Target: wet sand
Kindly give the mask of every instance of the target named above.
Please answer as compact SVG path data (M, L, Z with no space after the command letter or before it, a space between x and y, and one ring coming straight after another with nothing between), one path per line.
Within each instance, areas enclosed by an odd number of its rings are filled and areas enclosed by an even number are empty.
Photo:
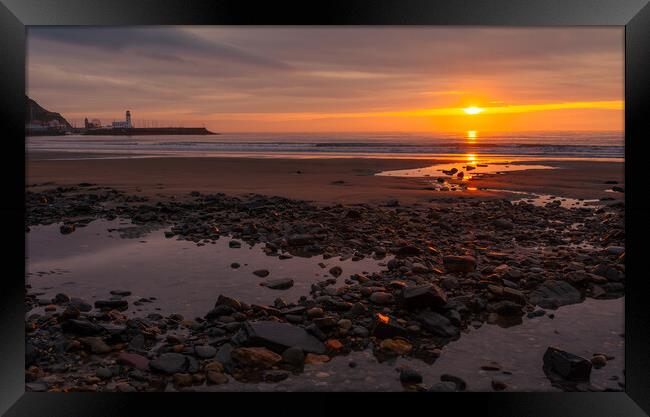
M374 174L383 171L425 167L450 160L369 159L361 158L313 159L279 159L218 157L204 158L154 158L54 160L71 157L69 153L33 152L27 156L27 184L69 185L86 182L113 187L122 191L153 197L165 195L186 196L191 190L206 193L221 192L232 195L255 193L312 201L319 203L353 203L376 202L396 199L405 204L449 197L513 198L512 194L481 189L522 191L576 198L597 199L606 197L622 200L625 194L605 191L613 186L605 181L615 181L624 188L624 164L619 162L583 161L538 161L534 163L557 167L561 169L518 171L472 179L469 186L479 188L473 191L435 192L428 189L432 179L419 178L379 177ZM74 158L98 156L74 154ZM459 159L459 167L465 163ZM30 187L35 191L42 187Z

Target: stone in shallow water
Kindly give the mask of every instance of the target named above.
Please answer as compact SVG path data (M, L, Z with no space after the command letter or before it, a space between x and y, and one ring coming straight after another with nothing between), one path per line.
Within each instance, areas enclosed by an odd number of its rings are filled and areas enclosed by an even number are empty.
M245 323L244 327L241 331L242 341L244 345L253 346L263 346L278 352L282 352L290 347L299 347L305 352L309 352L321 354L325 352L325 347L323 343L303 329L286 323L270 322L253 322L251 323Z
M423 380L422 375L416 371L412 369L407 368L400 371L400 382L403 384L420 384Z
M553 347L549 347L545 353L543 359L545 371L550 371L569 381L588 381L591 373L592 363L587 359Z
M535 304L543 308L555 309L561 306L579 303L582 301L581 293L570 284L564 281L558 281L550 280L543 283L530 293L529 299L531 304Z
M282 278L280 279L270 280L263 283L261 285L271 289L282 290L290 288L294 285L294 283L293 279L287 278Z
M424 329L435 335L443 337L453 337L459 335L459 329L452 324L447 318L437 313L430 311L423 311L416 317Z

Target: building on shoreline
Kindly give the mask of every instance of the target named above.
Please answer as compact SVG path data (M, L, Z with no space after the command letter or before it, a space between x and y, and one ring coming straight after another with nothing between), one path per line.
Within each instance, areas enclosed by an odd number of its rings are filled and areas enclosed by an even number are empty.
M112 123L112 127L115 128L132 128L131 115L129 110L127 110L125 116L126 121L113 121Z

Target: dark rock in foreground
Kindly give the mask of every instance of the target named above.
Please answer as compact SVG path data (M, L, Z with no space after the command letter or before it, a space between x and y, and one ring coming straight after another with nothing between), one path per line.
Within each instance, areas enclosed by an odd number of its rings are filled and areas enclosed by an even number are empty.
M572 304L580 303L582 299L580 292L570 284L564 281L546 281L530 293L529 299L531 304L535 304L543 308L555 309L561 306Z
M566 380L573 381L589 381L592 363L587 359L553 347L549 347L545 353L543 358L545 371L550 371Z
M282 290L290 288L294 285L294 283L293 279L285 278L280 279L270 280L260 284L266 287L271 289Z
M443 337L456 337L459 333L459 329L455 326L445 317L437 313L430 311L422 311L417 317L423 328L435 335Z
M320 354L325 353L325 345L319 340L300 327L285 323L273 322L265 321L267 322L259 322L245 323L243 328L238 335L240 343L247 346L263 346L280 353L290 347L299 347L305 352Z
M465 272L467 273L472 272L476 269L477 263L475 258L471 256L459 256L452 255L443 257L443 262L445 269L449 272Z
M405 287L402 292L402 296L403 306L408 309L421 309L430 307L436 309L443 307L447 302L447 297L445 292L436 285L421 285L423 286Z

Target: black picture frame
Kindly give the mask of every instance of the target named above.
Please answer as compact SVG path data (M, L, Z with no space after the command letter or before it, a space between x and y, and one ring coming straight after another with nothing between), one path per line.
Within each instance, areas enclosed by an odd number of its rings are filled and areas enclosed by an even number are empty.
M649 140L646 129L650 115L650 7L645 0L498 0L485 1L451 0L442 1L414 0L286 2L151 0L0 0L0 117L3 135L0 211L0 229L4 238L2 286L0 305L0 411L8 416L178 415L221 414L229 411L248 414L255 408L275 415L300 414L399 413L453 413L458 416L472 411L499 416L643 416L650 412L650 312L646 301L649 288L644 256L649 228L650 203L643 198L647 187L643 179ZM625 90L626 268L625 343L626 382L625 393L523 393L471 394L465 397L426 394L407 397L339 394L348 398L323 398L327 394L311 395L308 403L297 403L304 395L295 396L263 394L263 399L251 401L242 394L164 394L71 393L65 394L24 392L24 236L25 159L20 157L24 152L25 27L35 25L305 25L490 25L513 26L602 25L625 25Z

